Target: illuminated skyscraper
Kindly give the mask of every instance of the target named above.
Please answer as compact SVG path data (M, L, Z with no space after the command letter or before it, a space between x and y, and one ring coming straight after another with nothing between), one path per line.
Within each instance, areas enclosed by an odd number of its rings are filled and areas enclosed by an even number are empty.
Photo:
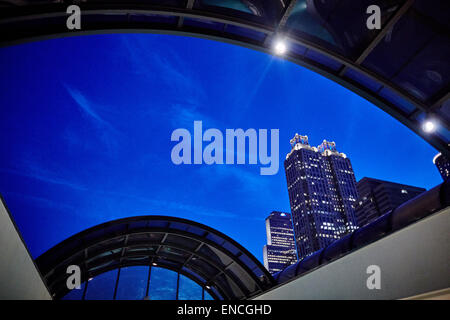
M450 159L449 159L440 153L434 157L433 162L435 164L439 171L444 181L450 177Z
M355 215L358 226L361 227L369 223L384 214L396 208L400 205L426 191L427 189L386 181L365 177L356 183L359 197L357 200L355 207Z
M356 182L350 160L344 154L337 151L335 143L324 140L318 147L311 147L308 142L308 137L296 134L291 141L292 151L287 155L284 163L287 181L296 245L299 259L303 259L316 251L357 228L354 213L354 204L357 198Z
M297 256L295 248L295 244L294 235L291 218L291 215L288 213L273 211L266 220L267 245L263 247L264 265L270 273L274 273L283 270L284 268L297 261Z

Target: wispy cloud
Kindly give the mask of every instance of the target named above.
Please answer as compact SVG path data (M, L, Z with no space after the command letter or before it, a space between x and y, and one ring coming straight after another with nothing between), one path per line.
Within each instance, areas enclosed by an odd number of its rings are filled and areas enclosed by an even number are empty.
M66 211L75 211L74 207L67 204L63 203L60 201L54 201L54 200L39 196L34 196L27 194L12 192L8 192L6 193L9 199L9 197L14 197L19 198L22 202L23 200L27 201L31 201L34 205L41 207L48 208L60 209Z
M134 195L112 192L114 193L107 193L116 196L114 197L121 196L131 198L138 201L149 204L149 208L153 213L155 209L162 212L155 212L155 214L161 214L163 215L175 213L180 216L186 216L184 215L193 216L203 216L227 219L254 220L262 220L249 216L243 217L233 212L218 209L214 208L195 205L190 204L176 201L169 201L158 199L135 196Z
M20 167L23 168L27 168L21 170L0 168L0 172L8 174L17 175L28 178L41 181L50 184L58 185L80 191L86 191L89 189L84 186L74 182L62 178L44 169L29 163L29 164Z
M144 197L130 193L107 190L99 188L93 188L62 177L57 177L55 173L30 165L28 172L0 169L0 172L5 172L11 174L19 175L38 180L49 184L53 184L79 191L88 193L90 197L97 197L108 202L113 202L120 198L126 198L135 202L143 203L147 210L145 211L163 215L175 213L180 216L189 215L195 215L229 219L235 219L239 216L232 212L180 202L174 201L170 201L154 198ZM20 195L36 202L40 205L52 206L57 207L57 203L52 200L28 195ZM254 218L248 217L249 221ZM145 214L143 211L141 214Z
M236 191L245 192L247 197L255 196L256 198L261 196L261 190L267 189L268 185L268 181L265 176L261 176L259 173L259 167L255 165L251 169L243 167L239 165L204 165L199 168L199 173L204 184L209 186L220 184L227 179L231 179L235 180ZM251 171L253 168L254 172Z
M78 90L66 84L65 83L65 87L70 95L74 100L81 111L92 119L98 121L100 124L112 127L111 125L96 113L90 101Z
M161 51L156 51L152 41L148 43L145 38L139 37L133 37L129 35L122 38L122 43L128 53L127 57L134 72L148 78L152 83L156 80L165 84L172 93L169 100L177 101L182 104L193 105L199 105L205 100L206 94L200 81L197 81L195 77L196 73L189 69L188 63L181 58L178 53L170 47L163 48L163 54Z
M95 134L92 135L92 138L98 138L106 147L107 152L111 155L116 154L118 145L118 139L121 134L114 126L103 117L101 115L98 110L112 109L110 108L105 108L96 104L86 97L87 96L77 89L67 84L63 84L69 94L75 102L82 114L92 121L96 129ZM70 142L82 141L81 139L77 139L75 132L71 132L68 128L65 133L65 137ZM84 140L83 145L89 142Z

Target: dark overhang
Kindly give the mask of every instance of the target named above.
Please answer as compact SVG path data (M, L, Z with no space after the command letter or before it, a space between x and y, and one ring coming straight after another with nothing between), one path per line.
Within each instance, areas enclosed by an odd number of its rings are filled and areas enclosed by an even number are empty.
M374 0L368 1L332 0L328 1L308 0L152 0L133 1L117 0L79 0L72 1L56 0L0 0L0 46L47 38L88 34L123 32L146 32L187 35L229 42L272 54L273 40L281 36L287 42L288 50L284 58L313 70L355 92L373 103L407 126L444 154L450 157L450 59L450 2L434 0ZM66 27L67 7L70 3L78 4L82 11L82 30L69 31ZM382 13L382 26L380 30L369 30L366 26L368 5L379 5ZM425 119L433 119L438 122L438 129L432 133L425 133L421 128Z
M68 265L77 265L81 268L82 282L107 271L124 267L146 265L170 269L186 276L201 286L215 299L246 299L271 287L274 283L273 278L257 259L238 243L222 233L207 226L185 219L162 216L138 216L104 223L81 232L65 240L49 250L35 260L53 297L59 299L69 292L66 283L68 275L67 270Z

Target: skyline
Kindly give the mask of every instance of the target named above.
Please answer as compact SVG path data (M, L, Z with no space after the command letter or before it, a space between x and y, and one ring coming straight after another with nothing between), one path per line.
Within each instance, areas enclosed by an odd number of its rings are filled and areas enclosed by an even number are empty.
M4 71L0 77L3 86L11 89L0 93L1 117L1 140L9 155L0 160L0 190L34 257L75 233L108 220L144 214L157 214L179 216L206 224L232 237L262 261L262 246L265 242L264 220L272 210L290 212L284 169L272 177L260 177L257 166L240 165L175 167L170 161L170 133L177 127L192 128L194 120L202 120L207 128L280 128L280 164L290 149L289 140L296 132L308 136L312 145L318 145L325 139L336 142L338 151L346 153L352 161L357 181L365 176L418 186L428 189L442 182L431 160L437 151L400 123L356 94L306 69L270 55L223 43L177 36L143 35L116 35L88 36L43 41L0 49L1 64ZM203 185L196 183L196 188L187 188L193 181L203 181ZM38 82L32 75L33 71L41 75ZM236 225L236 220L247 222Z

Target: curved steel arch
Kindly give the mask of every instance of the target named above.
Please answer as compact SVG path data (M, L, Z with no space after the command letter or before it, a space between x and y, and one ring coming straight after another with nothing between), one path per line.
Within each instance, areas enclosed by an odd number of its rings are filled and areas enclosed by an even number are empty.
M139 216L107 222L81 232L61 242L38 257L36 262L52 295L57 299L64 297L69 291L66 284L67 276L66 270L69 265L78 265L81 269L83 282L104 272L129 266L152 265L173 270L190 278L206 290L216 299L244 299L267 290L274 284L274 279L255 257L237 242L220 232L202 224L180 218L161 216Z
M0 46L54 37L117 32L146 32L188 35L233 43L268 53L272 53L272 42L277 37L284 37L291 48L284 58L306 67L342 85L368 100L404 124L444 154L450 157L450 78L444 76L450 72L445 53L450 51L450 27L441 16L450 6L441 2L434 5L434 12L424 8L423 0L374 0L369 4L379 4L383 10L383 24L381 30L364 30L361 21L365 21L365 1L328 1L324 4L315 0L292 0L288 1L268 0L232 0L222 3L210 0L146 0L142 1L108 0L87 0L69 1L61 0L57 3L49 0L0 0L4 7L0 15ZM401 61L396 73L409 81L398 82L394 76L388 76L378 70L384 68L385 61L369 65L365 64L369 58L386 55L382 45L395 31L404 29L400 22L410 18L419 29L423 24L433 32L429 40ZM410 83L418 73L414 68L423 61L420 56L435 48L442 48L430 56L435 70L426 70L424 65L419 71L430 71L429 77L443 81L430 96L421 96L420 92L427 92L424 83ZM301 17L296 16L303 7L331 39L327 42L304 29L295 27L295 23L301 23ZM72 3L78 4L82 11L82 30L68 31L66 27L66 7ZM440 129L434 133L424 133L422 129L423 120L429 118L438 119ZM391 38L392 46L402 46L401 40ZM355 16L349 17L345 12L354 12ZM247 6L248 11L241 8Z

